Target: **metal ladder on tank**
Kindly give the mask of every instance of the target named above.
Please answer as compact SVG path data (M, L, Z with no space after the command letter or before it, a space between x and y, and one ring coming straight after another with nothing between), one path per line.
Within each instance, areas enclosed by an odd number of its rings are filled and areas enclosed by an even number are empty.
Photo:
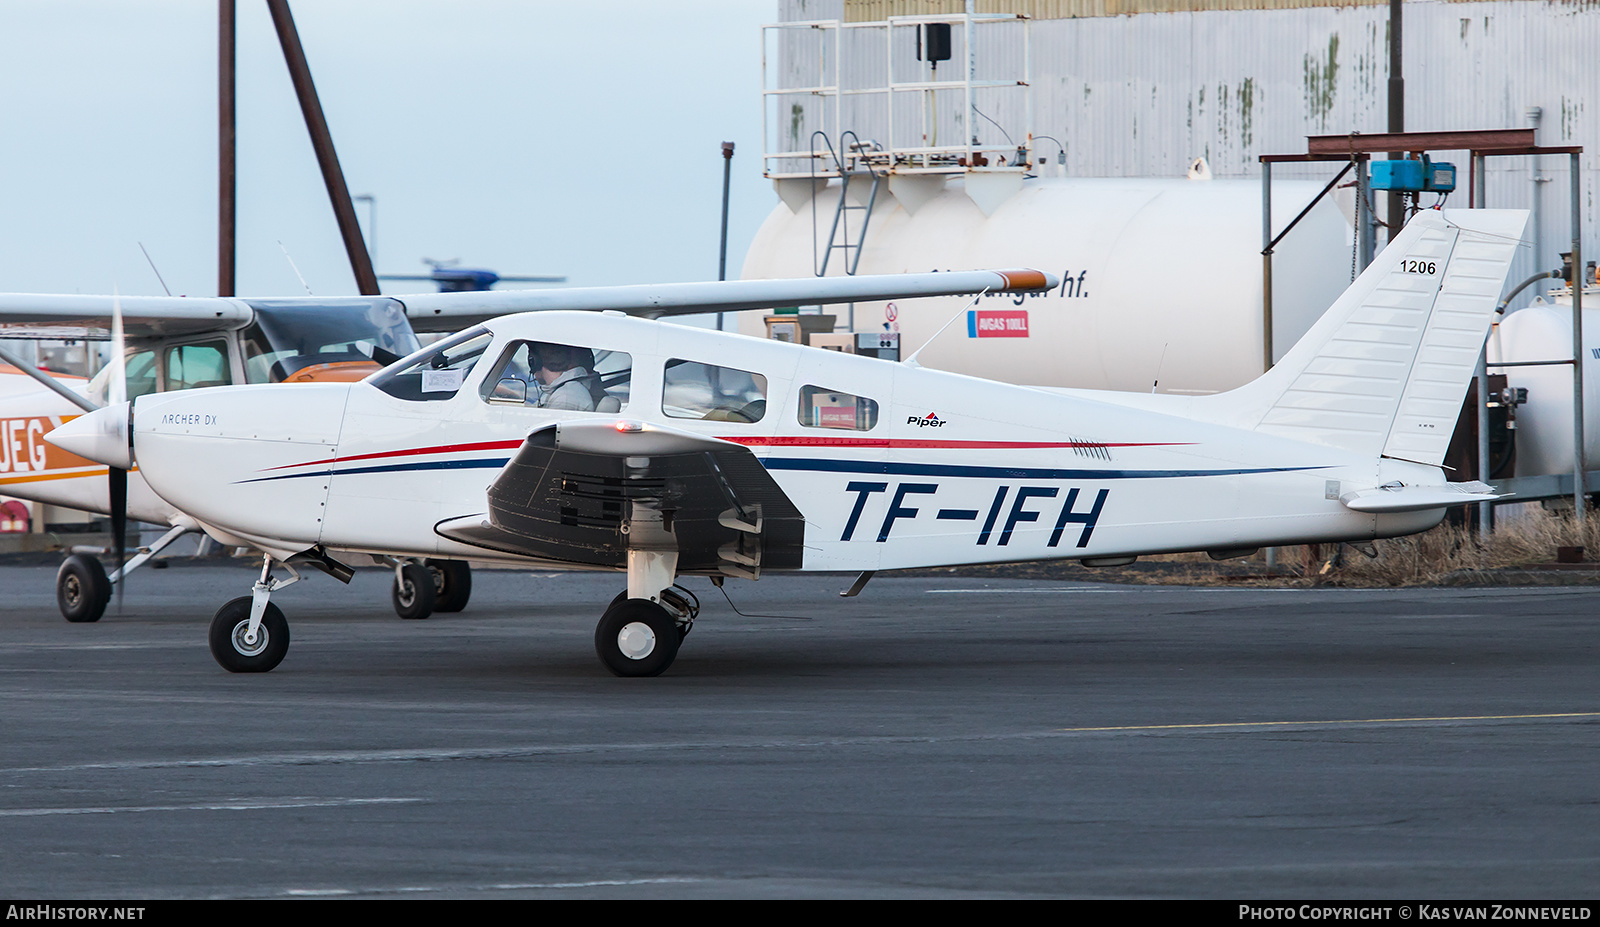
M854 275L858 267L871 215L883 178L868 159L861 158L873 181L866 205L852 205L849 195L852 174L841 155L846 151L860 152L866 148L854 131L841 133L839 150L835 152L825 132L818 130L812 135L812 148L816 152L818 139L836 168L832 173L818 174L816 159L812 161L813 264L816 277L825 276L834 250L843 250L846 275ZM826 247L819 248L816 199L818 179L825 184L833 175L841 178L841 187ZM863 212L854 243L850 239L848 215L852 212ZM855 139L854 145L846 145L846 138Z

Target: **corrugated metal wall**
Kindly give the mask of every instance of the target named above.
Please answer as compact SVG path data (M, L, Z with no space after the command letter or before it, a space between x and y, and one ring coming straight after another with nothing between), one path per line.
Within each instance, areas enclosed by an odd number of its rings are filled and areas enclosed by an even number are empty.
M1387 6L1389 0L976 0L977 13L1019 13L1035 19L1057 19L1127 15L1146 13L1246 10L1279 10L1317 7ZM846 22L873 22L896 16L961 14L965 9L965 0L843 0L843 16ZM1569 5L1592 8L1597 5L1596 0L1574 0ZM1432 0L1436 2L1468 3L1479 0Z
M1260 154L1304 152L1306 135L1387 130L1388 3L1330 4L1291 0L978 0L980 12L1031 12L1041 17L1032 23L1034 133L1060 140L1070 176L1181 176L1194 156L1205 156L1218 177L1258 176ZM1582 145L1584 252L1599 258L1596 199L1600 161L1600 7L1594 0L1491 0L1487 2L1410 1L1405 4L1406 126L1414 131L1528 127L1530 107L1542 108L1538 139L1542 145ZM1547 157L1537 167L1525 158L1490 159L1487 174L1488 206L1532 206L1535 169L1542 178L1542 255L1525 254L1513 269L1514 278L1557 264L1571 241L1568 159ZM782 20L860 18L965 9L958 0L781 0ZM1067 13L1081 18L1045 18L1060 10L1192 7L1201 4L1271 7L1114 15ZM1020 136L1020 111L997 104L990 116L1014 138ZM1279 166L1275 177L1329 177L1335 168ZM1451 201L1466 201L1467 154L1440 155L1457 162L1462 190ZM974 128L984 142L1002 141L996 128L980 118ZM853 126L863 139L884 133L883 126ZM1041 140L1036 151L1055 156L1054 146ZM979 60L980 72L1003 64Z

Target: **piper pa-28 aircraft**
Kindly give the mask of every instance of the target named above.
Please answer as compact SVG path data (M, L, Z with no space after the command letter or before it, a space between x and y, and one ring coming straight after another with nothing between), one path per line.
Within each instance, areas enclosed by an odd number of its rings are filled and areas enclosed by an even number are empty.
M679 284L528 291L448 292L387 297L265 298L0 294L0 335L35 338L108 338L120 318L126 345L114 350L123 360L120 384L125 397L234 384L355 382L420 347L415 332L451 332L513 311L606 308L654 316L796 304L960 294L966 292L1030 292L1034 284L1020 278L1017 287L996 275L929 275L812 280L774 290L768 281L707 286ZM57 600L64 618L79 623L101 618L115 584L185 533L202 530L200 524L150 490L139 472L109 468L47 444L44 435L61 424L107 403L114 363L92 382L0 366L0 492L29 500L111 516L114 553L121 555L121 525L127 517L172 529L108 576L100 561L83 552L67 556L57 576ZM471 594L471 573L467 562L440 558L388 558L396 573L392 597L396 613L407 619L462 610Z
M670 666L698 610L674 584L683 575L750 578L774 570L859 571L854 594L876 570L1057 558L1109 565L1148 553L1199 550L1235 557L1261 546L1390 538L1435 526L1449 506L1495 498L1484 483L1450 484L1439 467L1526 217L1522 211L1421 212L1277 366L1240 390L1202 397L1037 389L608 313L545 312L494 319L420 351L357 384L313 384L293 391L242 387L154 395L78 418L47 438L68 450L117 467L138 463L153 489L214 533L266 551L259 583L217 611L209 638L217 662L233 672L270 671L288 650L288 622L270 598L303 563L348 576L347 553L489 560L625 572L627 587L602 614L594 637L601 662L619 676L654 676ZM566 391L567 408L539 407L533 397ZM772 281L778 292L804 281Z

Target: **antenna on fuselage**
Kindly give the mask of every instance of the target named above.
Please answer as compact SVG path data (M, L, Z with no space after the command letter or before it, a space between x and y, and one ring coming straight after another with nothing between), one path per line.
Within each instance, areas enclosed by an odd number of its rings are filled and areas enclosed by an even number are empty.
M908 357L900 362L904 365L910 367L920 367L916 360L917 356L955 321L976 306L979 300L988 293L989 289L985 288L982 292L976 295L970 303L955 314L921 346Z

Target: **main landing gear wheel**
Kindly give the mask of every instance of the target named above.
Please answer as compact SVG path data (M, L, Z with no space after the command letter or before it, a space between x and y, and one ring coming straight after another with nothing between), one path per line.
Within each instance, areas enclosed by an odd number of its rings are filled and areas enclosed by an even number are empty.
M278 665L286 654L290 641L288 625L281 609L268 602L254 640L249 640L248 631L252 596L243 596L223 604L213 619L209 635L210 648L216 661L228 671L238 673L270 671Z
M434 580L436 596L433 611L441 613L452 613L462 611L469 600L472 589L471 567L466 562L449 560L435 560L429 559L424 562Z
M429 569L418 563L406 563L401 567L392 592L394 608L401 619L425 619L436 609L436 587L433 574Z
M596 650L601 660L614 675L625 677L645 677L659 675L671 665L676 656L681 638L674 616L663 607L645 599L624 599L611 605L600 620L595 635Z
M77 623L96 622L102 617L111 595L111 585L103 567L97 559L79 554L68 556L59 569L56 581L56 593L59 610L67 621Z

